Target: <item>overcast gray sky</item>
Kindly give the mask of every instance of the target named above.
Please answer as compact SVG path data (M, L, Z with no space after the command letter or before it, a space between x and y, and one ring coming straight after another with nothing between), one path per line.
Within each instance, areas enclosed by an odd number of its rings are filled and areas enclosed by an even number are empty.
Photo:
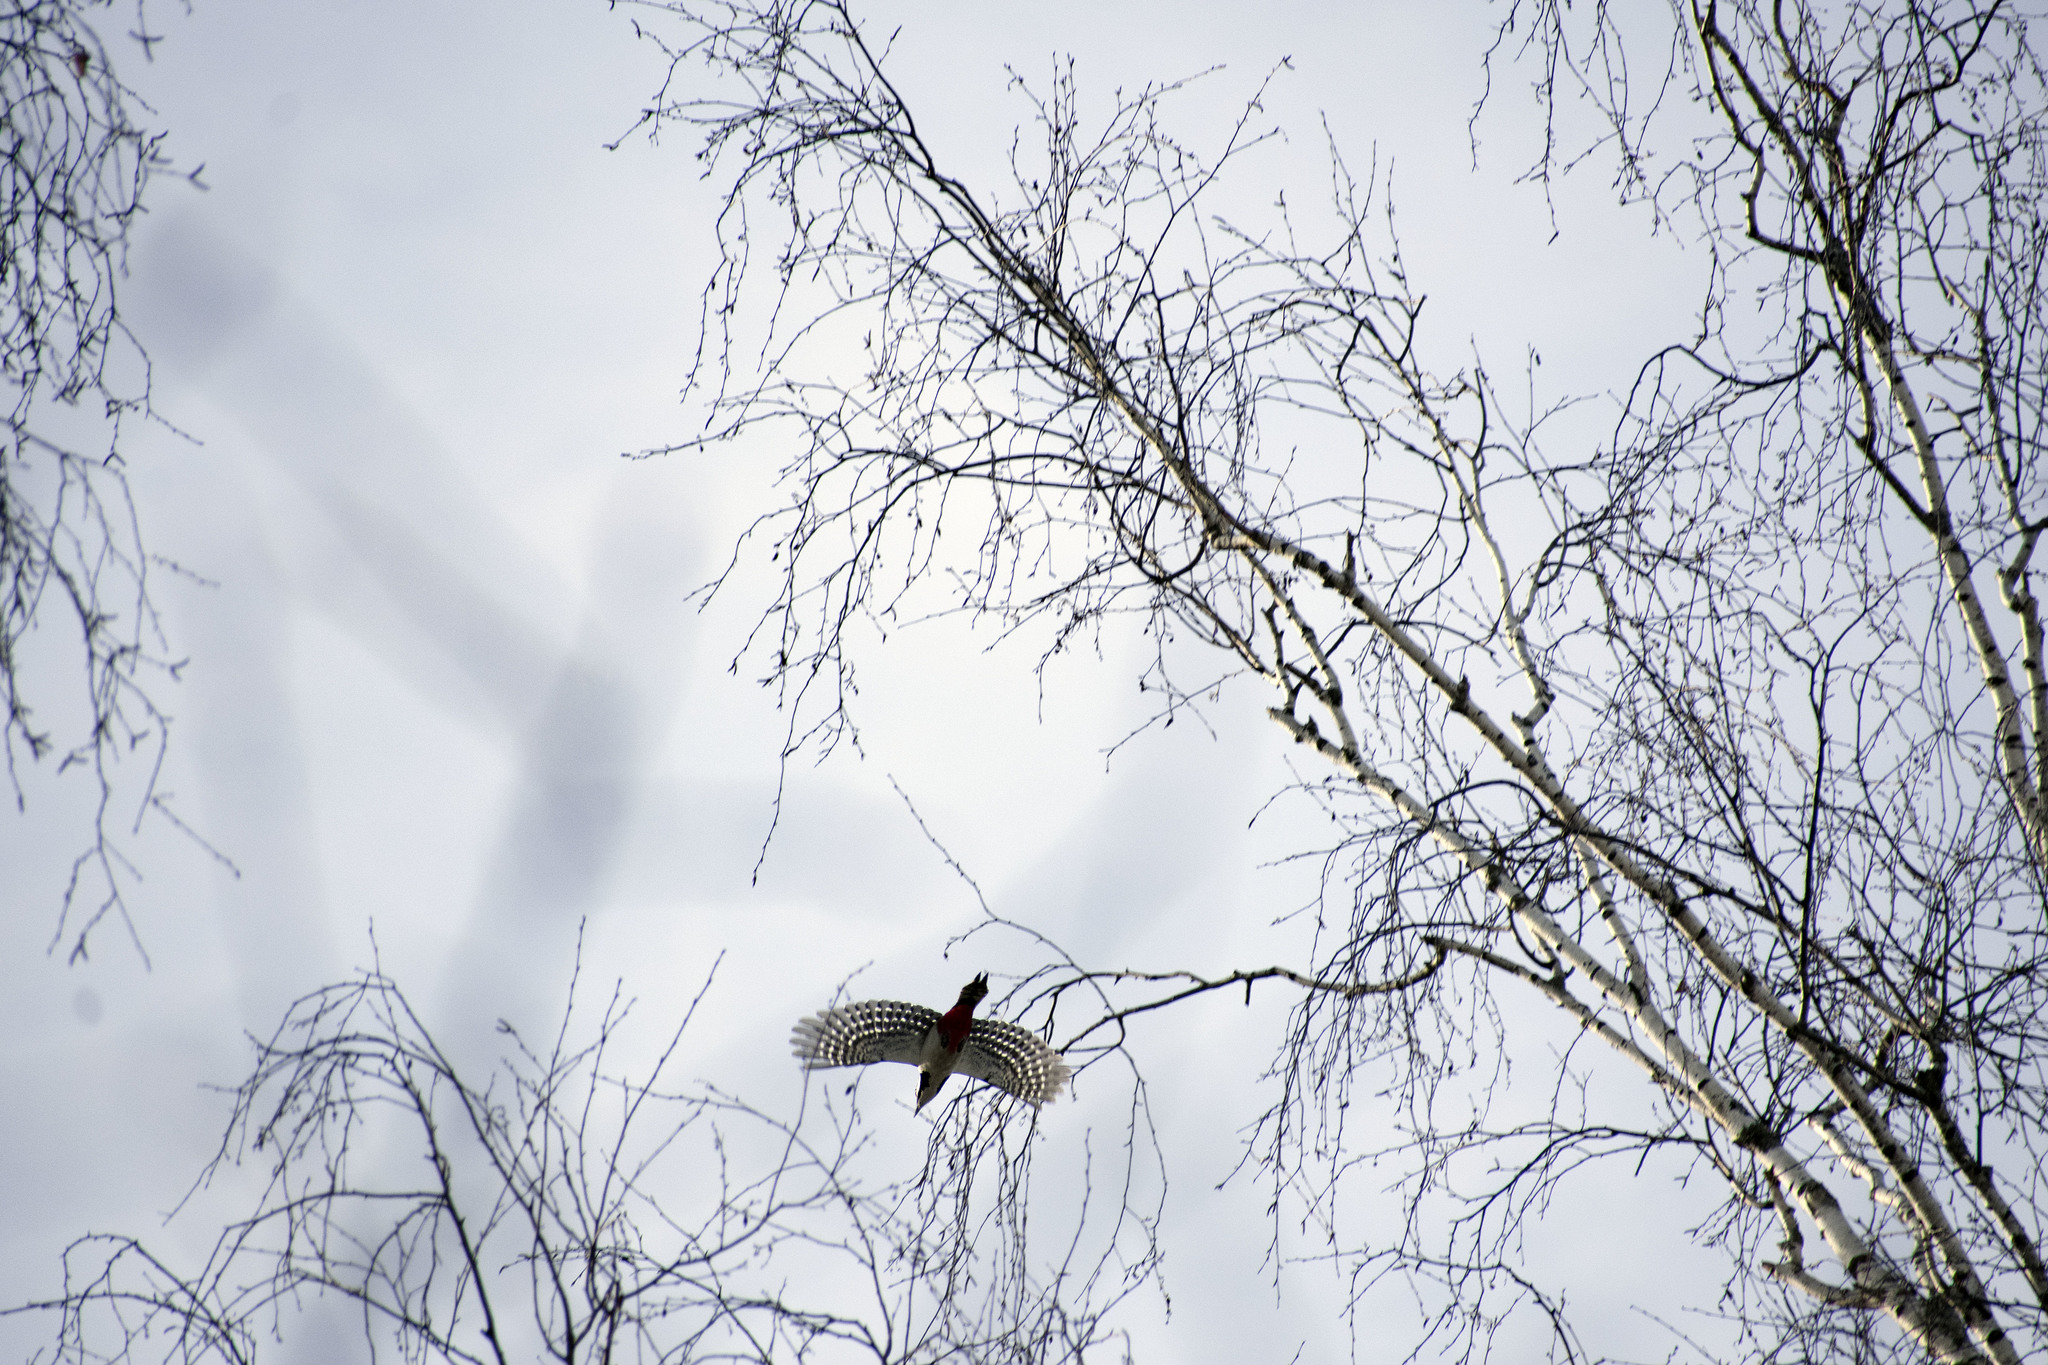
M967 974L1035 967L1028 945L989 938L945 960L942 945L980 913L890 789L893 776L1002 914L1032 924L1098 964L1212 970L1268 965L1287 944L1268 925L1307 894L1297 873L1260 867L1299 842L1249 820L1286 773L1287 751L1251 706L1211 734L1184 725L1103 754L1144 716L1120 638L1032 678L1033 655L953 622L898 633L863 663L864 753L797 769L758 883L750 878L772 815L781 724L770 694L726 669L762 599L749 579L701 615L683 601L772 495L762 463L618 457L687 433L677 393L691 349L713 205L681 136L607 152L659 78L658 56L597 0L195 0L189 18L160 5L155 64L114 46L207 190L161 182L136 237L126 310L158 366L157 405L193 442L156 430L133 443L133 485L151 547L197 577L156 577L175 652L188 656L165 783L183 816L240 869L234 877L158 821L138 839L137 927L152 965L112 933L77 967L47 952L80 813L58 796L1 820L0 1298L51 1289L61 1245L84 1230L133 1232L190 1255L214 1229L161 1220L217 1145L228 1084L292 998L368 963L373 922L384 965L463 1056L489 1058L498 1016L544 1030L561 1004L578 923L588 920L587 977L623 980L654 1021L669 1020L721 951L726 959L682 1071L791 1112L802 1088L786 1032L860 968L859 992L946 1004ZM993 169L1024 106L1005 100L1005 63L1032 77L1072 50L1083 90L1132 86L1226 65L1181 104L1192 140L1228 121L1272 66L1293 57L1266 106L1294 134L1257 168L1308 197L1322 190L1320 114L1357 166L1392 166L1407 255L1448 346L1474 340L1510 370L1534 347L1559 390L1607 389L1684 320L1686 263L1611 204L1599 175L1556 200L1514 183L1534 135L1523 85L1505 83L1474 166L1465 121L1481 86L1485 6L1197 5L1094 1L1036 6L889 6L903 86L949 154ZM1331 1277L1263 1271L1265 1191L1227 1176L1285 1005L1276 992L1250 1011L1223 1001L1163 1017L1138 1034L1176 1184L1166 1229L1173 1316L1141 1297L1127 1322L1145 1361L1332 1360L1350 1352ZM1572 1289L1630 1342L1632 1287L1696 1262L1674 1237L1588 1250L1561 1213L1555 1237L1587 1257ZM916 1164L925 1123L870 1100ZM25 1356L37 1337L23 1322L0 1325L0 1347ZM1089 1123L1087 1083L1045 1122ZM300 1338L279 1359L352 1359Z

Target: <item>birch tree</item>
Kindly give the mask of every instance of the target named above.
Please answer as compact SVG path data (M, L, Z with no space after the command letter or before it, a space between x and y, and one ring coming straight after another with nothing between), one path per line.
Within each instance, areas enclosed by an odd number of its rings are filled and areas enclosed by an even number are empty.
M1599 1168L1621 1190L1652 1155L1719 1189L1720 1211L1692 1234L1726 1250L1728 1279L1695 1294L1744 1355L2013 1362L2048 1349L2048 1273L2042 1262L2044 884L2048 701L2032 558L2048 513L2041 482L2043 75L2024 16L2007 4L1687 4L1657 17L1512 6L1489 61L1530 60L1543 99L1577 87L1606 113L1626 192L1694 230L1712 264L1700 311L1629 375L1608 440L1559 444L1481 358L1449 359L1374 193L1335 156L1328 205L1244 222L1219 216L1233 168L1264 136L1256 103L1220 147L1190 148L1170 132L1174 87L1146 87L1090 120L1070 76L1036 93L1006 180L979 184L941 159L854 10L817 2L642 5L673 61L652 125L694 129L726 202L693 389L710 419L679 453L770 436L789 498L753 528L781 586L749 648L790 708L792 749L845 736L866 624L944 600L1061 647L1094 631L1139 631L1157 643L1139 681L1163 712L1254 704L1315 769L1300 791L1335 827L1315 958L1281 965L1048 964L1029 990L1058 1008L1070 1062L1120 1048L1131 1015L1270 978L1300 994L1274 1063L1283 1094L1251 1141L1275 1192L1334 1226L1349 1172L1366 1153L1402 1159L1410 1218L1336 1247L1362 1286L1396 1273L1440 1286L1418 1350L1472 1349L1516 1306L1550 1315L1560 1356L1582 1347L1516 1234L1569 1169ZM1523 1042L1498 1020L1534 1001L1568 1035L1567 1075L1632 1075L1641 1106L1559 1105L1543 1122L1488 1122L1486 1066L1460 1076L1453 1044L1511 1059ZM1408 1122L1391 1149L1347 1122L1355 1090L1397 1095ZM1476 1155L1498 1176L1439 1217L1431 1174ZM1632 99L1623 73L1644 49L1669 56L1661 100ZM1481 1117L1451 1127L1436 1099L1457 1086Z

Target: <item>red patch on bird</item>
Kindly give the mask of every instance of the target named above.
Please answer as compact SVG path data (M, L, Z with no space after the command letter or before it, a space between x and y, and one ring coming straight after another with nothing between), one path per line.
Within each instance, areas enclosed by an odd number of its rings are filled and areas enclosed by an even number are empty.
M939 1020L939 1030L942 1043L949 1052L958 1052L964 1044L971 1030L972 1024L971 1005L957 1005Z

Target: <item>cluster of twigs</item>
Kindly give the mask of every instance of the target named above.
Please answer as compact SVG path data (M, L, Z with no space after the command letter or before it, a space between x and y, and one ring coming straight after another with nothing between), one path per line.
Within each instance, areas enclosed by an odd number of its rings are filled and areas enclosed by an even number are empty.
M126 482L122 453L123 429L151 415L148 359L122 319L118 297L127 243L151 180L165 169L162 133L147 128L140 98L120 80L91 14L109 0L19 0L0 13L0 384L5 430L0 436L0 739L17 808L24 806L43 763L88 773L98 790L85 847L74 863L52 945L66 945L74 961L87 953L95 930L111 916L130 928L125 892L136 873L122 849L146 812L160 807L157 783L169 722L157 695L177 670L149 594L150 559ZM146 51L153 41L139 0L131 33Z

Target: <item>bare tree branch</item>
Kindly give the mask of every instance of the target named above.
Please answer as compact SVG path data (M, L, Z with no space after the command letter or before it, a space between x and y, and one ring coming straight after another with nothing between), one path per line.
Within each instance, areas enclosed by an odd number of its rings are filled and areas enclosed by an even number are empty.
M0 386L6 390L5 438L0 440L0 737L16 808L25 808L36 765L54 760L53 778L75 769L90 774L99 794L85 848L75 860L51 946L83 959L99 926L115 920L143 951L125 897L136 872L122 849L152 810L191 833L165 805L157 786L171 719L158 702L182 666L164 635L148 589L152 570L180 570L146 551L124 473L123 427L151 419L149 360L121 317L118 296L128 238L151 180L167 170L162 134L146 127L150 110L120 78L93 11L112 8L112 0L20 0L0 12ZM147 56L155 40L138 0L131 34ZM50 678L82 678L83 707Z

